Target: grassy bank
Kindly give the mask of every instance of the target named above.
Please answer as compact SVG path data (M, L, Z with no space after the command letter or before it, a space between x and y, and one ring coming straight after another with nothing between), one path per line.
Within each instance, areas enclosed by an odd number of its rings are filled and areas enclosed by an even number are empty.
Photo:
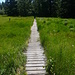
M55 73L55 75L75 75L75 19L68 19L52 18L37 18L38 29L40 33L40 36L41 42L45 50L45 52L48 60L49 59L51 60L47 61L53 64L49 64L47 70L52 75Z
M24 17L4 17L0 16L0 75L15 75L17 71L17 73L21 70L18 68L20 68L25 64L25 60L26 60L23 54L23 52L26 48L27 47L27 43L28 39L30 36L31 31L30 30L31 26L33 23L33 17L28 17L24 18ZM10 18L10 22L9 19L9 18Z

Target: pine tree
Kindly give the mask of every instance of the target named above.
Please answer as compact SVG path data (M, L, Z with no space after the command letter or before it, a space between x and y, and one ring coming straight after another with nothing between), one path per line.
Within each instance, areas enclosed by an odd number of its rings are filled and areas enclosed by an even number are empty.
M62 0L61 3L61 17L71 18L75 18L75 0Z
M18 0L17 6L18 4L18 9L19 15L24 16L31 15L32 13L32 5L31 4L32 0Z
M8 16L17 16L18 15L17 6L17 1L13 0L6 0L5 3L5 11Z

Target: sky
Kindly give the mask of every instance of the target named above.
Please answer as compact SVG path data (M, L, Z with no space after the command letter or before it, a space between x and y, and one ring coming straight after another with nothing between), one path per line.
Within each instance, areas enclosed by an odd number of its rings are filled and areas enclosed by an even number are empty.
M5 2L5 0L0 0L0 3Z

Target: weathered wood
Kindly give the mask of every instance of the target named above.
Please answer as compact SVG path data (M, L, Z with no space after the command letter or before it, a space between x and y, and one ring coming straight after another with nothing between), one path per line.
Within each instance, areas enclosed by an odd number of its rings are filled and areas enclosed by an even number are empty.
M27 56L27 59L38 59L36 58L41 59L45 59L45 56L40 56L42 57L38 56L32 57L34 56L30 57L32 56Z
M28 64L41 64L42 63L43 64L44 63L45 65L45 61L27 61Z
M44 61L46 59L27 59L27 61Z
M28 74L35 75L40 75L38 74L43 75L41 74L45 75L46 73L45 69L44 71L27 71L27 74L30 75Z
M33 51L29 51L28 49L27 53L44 53L44 51L35 51L37 50Z
M45 70L45 67L26 67L26 71L33 71L31 70L36 71L40 71L41 69L41 71Z
M26 64L26 67L44 67L46 65L44 64Z
M37 30L37 26L36 21L35 19L33 25L31 29L31 34L28 46L26 53L24 53L27 57L27 61L25 67L26 65L26 71L28 75L45 75L46 73L45 67L46 61L45 63L46 59L43 48L41 45L39 38L39 34Z

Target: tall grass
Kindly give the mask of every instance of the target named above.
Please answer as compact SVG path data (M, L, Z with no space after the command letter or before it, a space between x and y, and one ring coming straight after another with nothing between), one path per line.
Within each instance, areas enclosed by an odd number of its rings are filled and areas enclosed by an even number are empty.
M27 46L27 42L30 36L31 31L30 30L31 26L33 22L33 17L28 17L24 18L22 17L4 17L0 16L0 75L14 75L16 74L18 70L17 69L21 70L19 68L25 64L26 58L23 54L23 52L26 48ZM9 19L9 18L10 18L10 22Z
M53 58L54 60L54 66L53 71L54 73L51 73L53 74L56 73L54 74L56 75L75 75L75 19L69 19L53 18L37 18L38 29L40 33L40 36L41 42L45 50L45 51L47 58L48 59Z

